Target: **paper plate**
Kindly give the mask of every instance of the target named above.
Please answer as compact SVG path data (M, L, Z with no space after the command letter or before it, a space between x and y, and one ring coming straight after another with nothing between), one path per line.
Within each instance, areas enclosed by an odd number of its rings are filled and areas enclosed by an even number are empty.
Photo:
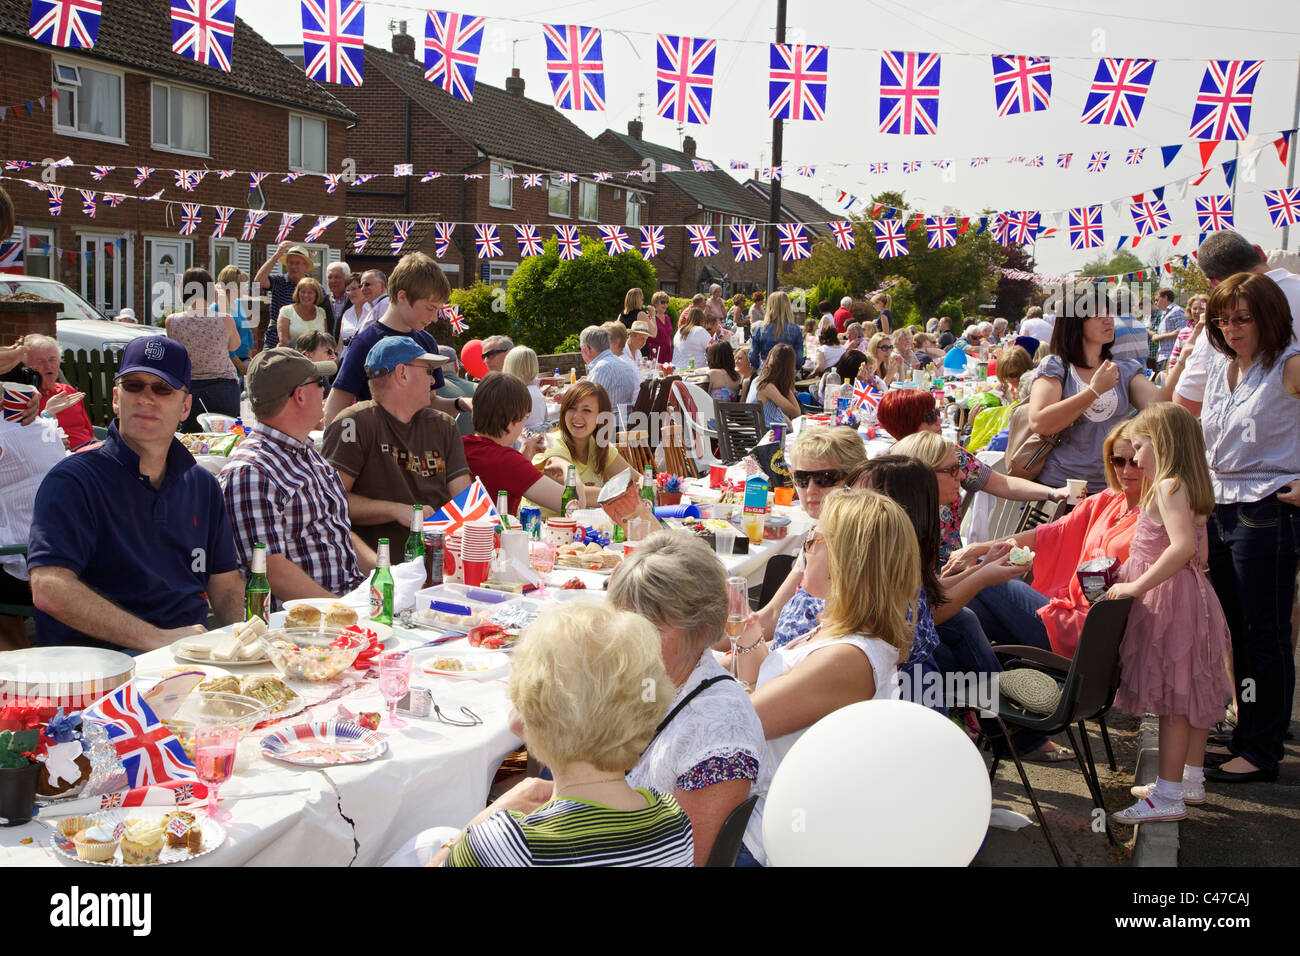
M494 650L482 650L466 645L463 649L458 645L456 649L444 648L421 652L419 658L412 662L413 670L417 669L422 673L435 676L482 681L489 681L508 676L511 665L510 657L505 652ZM438 668L434 664L444 660L457 660L463 666L458 670Z
M208 817L206 809L201 805L182 808L193 815L202 835L201 850L192 854L186 849L166 847L165 842L157 862L152 864L132 864L131 868L183 863L209 854L224 844L228 835L222 825ZM50 836L50 846L57 853L67 859L81 864L108 867L124 867L120 847L112 860L99 862L79 859L74 845L59 834ZM117 811L108 819L123 822L132 819L163 819L170 810L164 808L136 808Z
M368 730L355 723L340 721L315 721L286 728L263 737L260 743L262 754L267 757L305 767L326 767L366 762L384 755L388 749L387 740L381 733Z

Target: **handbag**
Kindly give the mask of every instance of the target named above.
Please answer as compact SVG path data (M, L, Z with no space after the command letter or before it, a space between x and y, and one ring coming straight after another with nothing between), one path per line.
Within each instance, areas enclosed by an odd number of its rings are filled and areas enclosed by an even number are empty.
M1029 401L1022 401L1011 409L1008 428L1009 432L1004 460L1007 475L1035 481L1043 469L1050 453L1063 442L1068 429L1047 436L1033 432L1029 422Z

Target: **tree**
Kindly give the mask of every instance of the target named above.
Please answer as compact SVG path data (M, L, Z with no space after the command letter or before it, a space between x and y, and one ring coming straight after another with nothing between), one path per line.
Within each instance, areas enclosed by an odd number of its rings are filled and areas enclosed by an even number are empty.
M1080 271L1080 275L1086 277L1093 277L1122 275L1142 271L1146 268L1139 258L1129 250L1118 250L1113 257L1108 258L1103 254L1093 261L1089 263Z
M1037 281L1025 279L1015 279L1005 276L1000 276L996 288L996 314L1013 321L1023 316L1037 289ZM1003 268L1030 273L1035 272L1036 264L1032 255L1023 245L1013 244L1005 248L1005 257L1002 263Z
M1171 286L1177 293L1180 300L1185 301L1195 294L1209 294L1211 288L1208 280L1195 261L1191 261L1186 265L1174 263L1169 274Z

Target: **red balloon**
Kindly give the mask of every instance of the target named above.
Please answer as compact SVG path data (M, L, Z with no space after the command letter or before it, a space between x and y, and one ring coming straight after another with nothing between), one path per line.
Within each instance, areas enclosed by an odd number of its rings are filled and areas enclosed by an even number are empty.
M482 350L483 344L481 340L474 339L466 342L461 351L460 356L462 364L471 376L477 379L485 377L489 371L482 357Z

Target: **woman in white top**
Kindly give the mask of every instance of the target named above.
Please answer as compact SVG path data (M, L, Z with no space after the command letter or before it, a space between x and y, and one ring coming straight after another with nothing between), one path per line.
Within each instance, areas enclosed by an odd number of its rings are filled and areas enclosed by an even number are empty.
M539 361L535 350L525 346L516 346L507 353L502 370L504 374L511 375L526 385L532 402L531 410L524 426L531 431L543 428L548 420L546 399L536 383L540 373Z
M277 331L280 337L279 341L287 344L295 341L306 332L315 331L330 332L330 324L326 312L321 306L325 298L323 289L315 278L308 276L300 280L295 288L291 304L282 308L277 319Z
M361 284L362 278L360 274L354 272L348 278L345 289L345 295L350 303L341 317L340 336L340 360L352 338L360 331L364 323L365 300Z
M678 370L689 369L691 360L695 361L696 368L705 368L707 364L707 350L710 343L710 336L705 327L706 312L701 308L691 307L685 313L678 331L673 338L673 367Z
M839 337L833 324L822 327L819 332L819 343L816 348L816 362L812 374L819 375L833 367L845 353L846 349L840 344Z

